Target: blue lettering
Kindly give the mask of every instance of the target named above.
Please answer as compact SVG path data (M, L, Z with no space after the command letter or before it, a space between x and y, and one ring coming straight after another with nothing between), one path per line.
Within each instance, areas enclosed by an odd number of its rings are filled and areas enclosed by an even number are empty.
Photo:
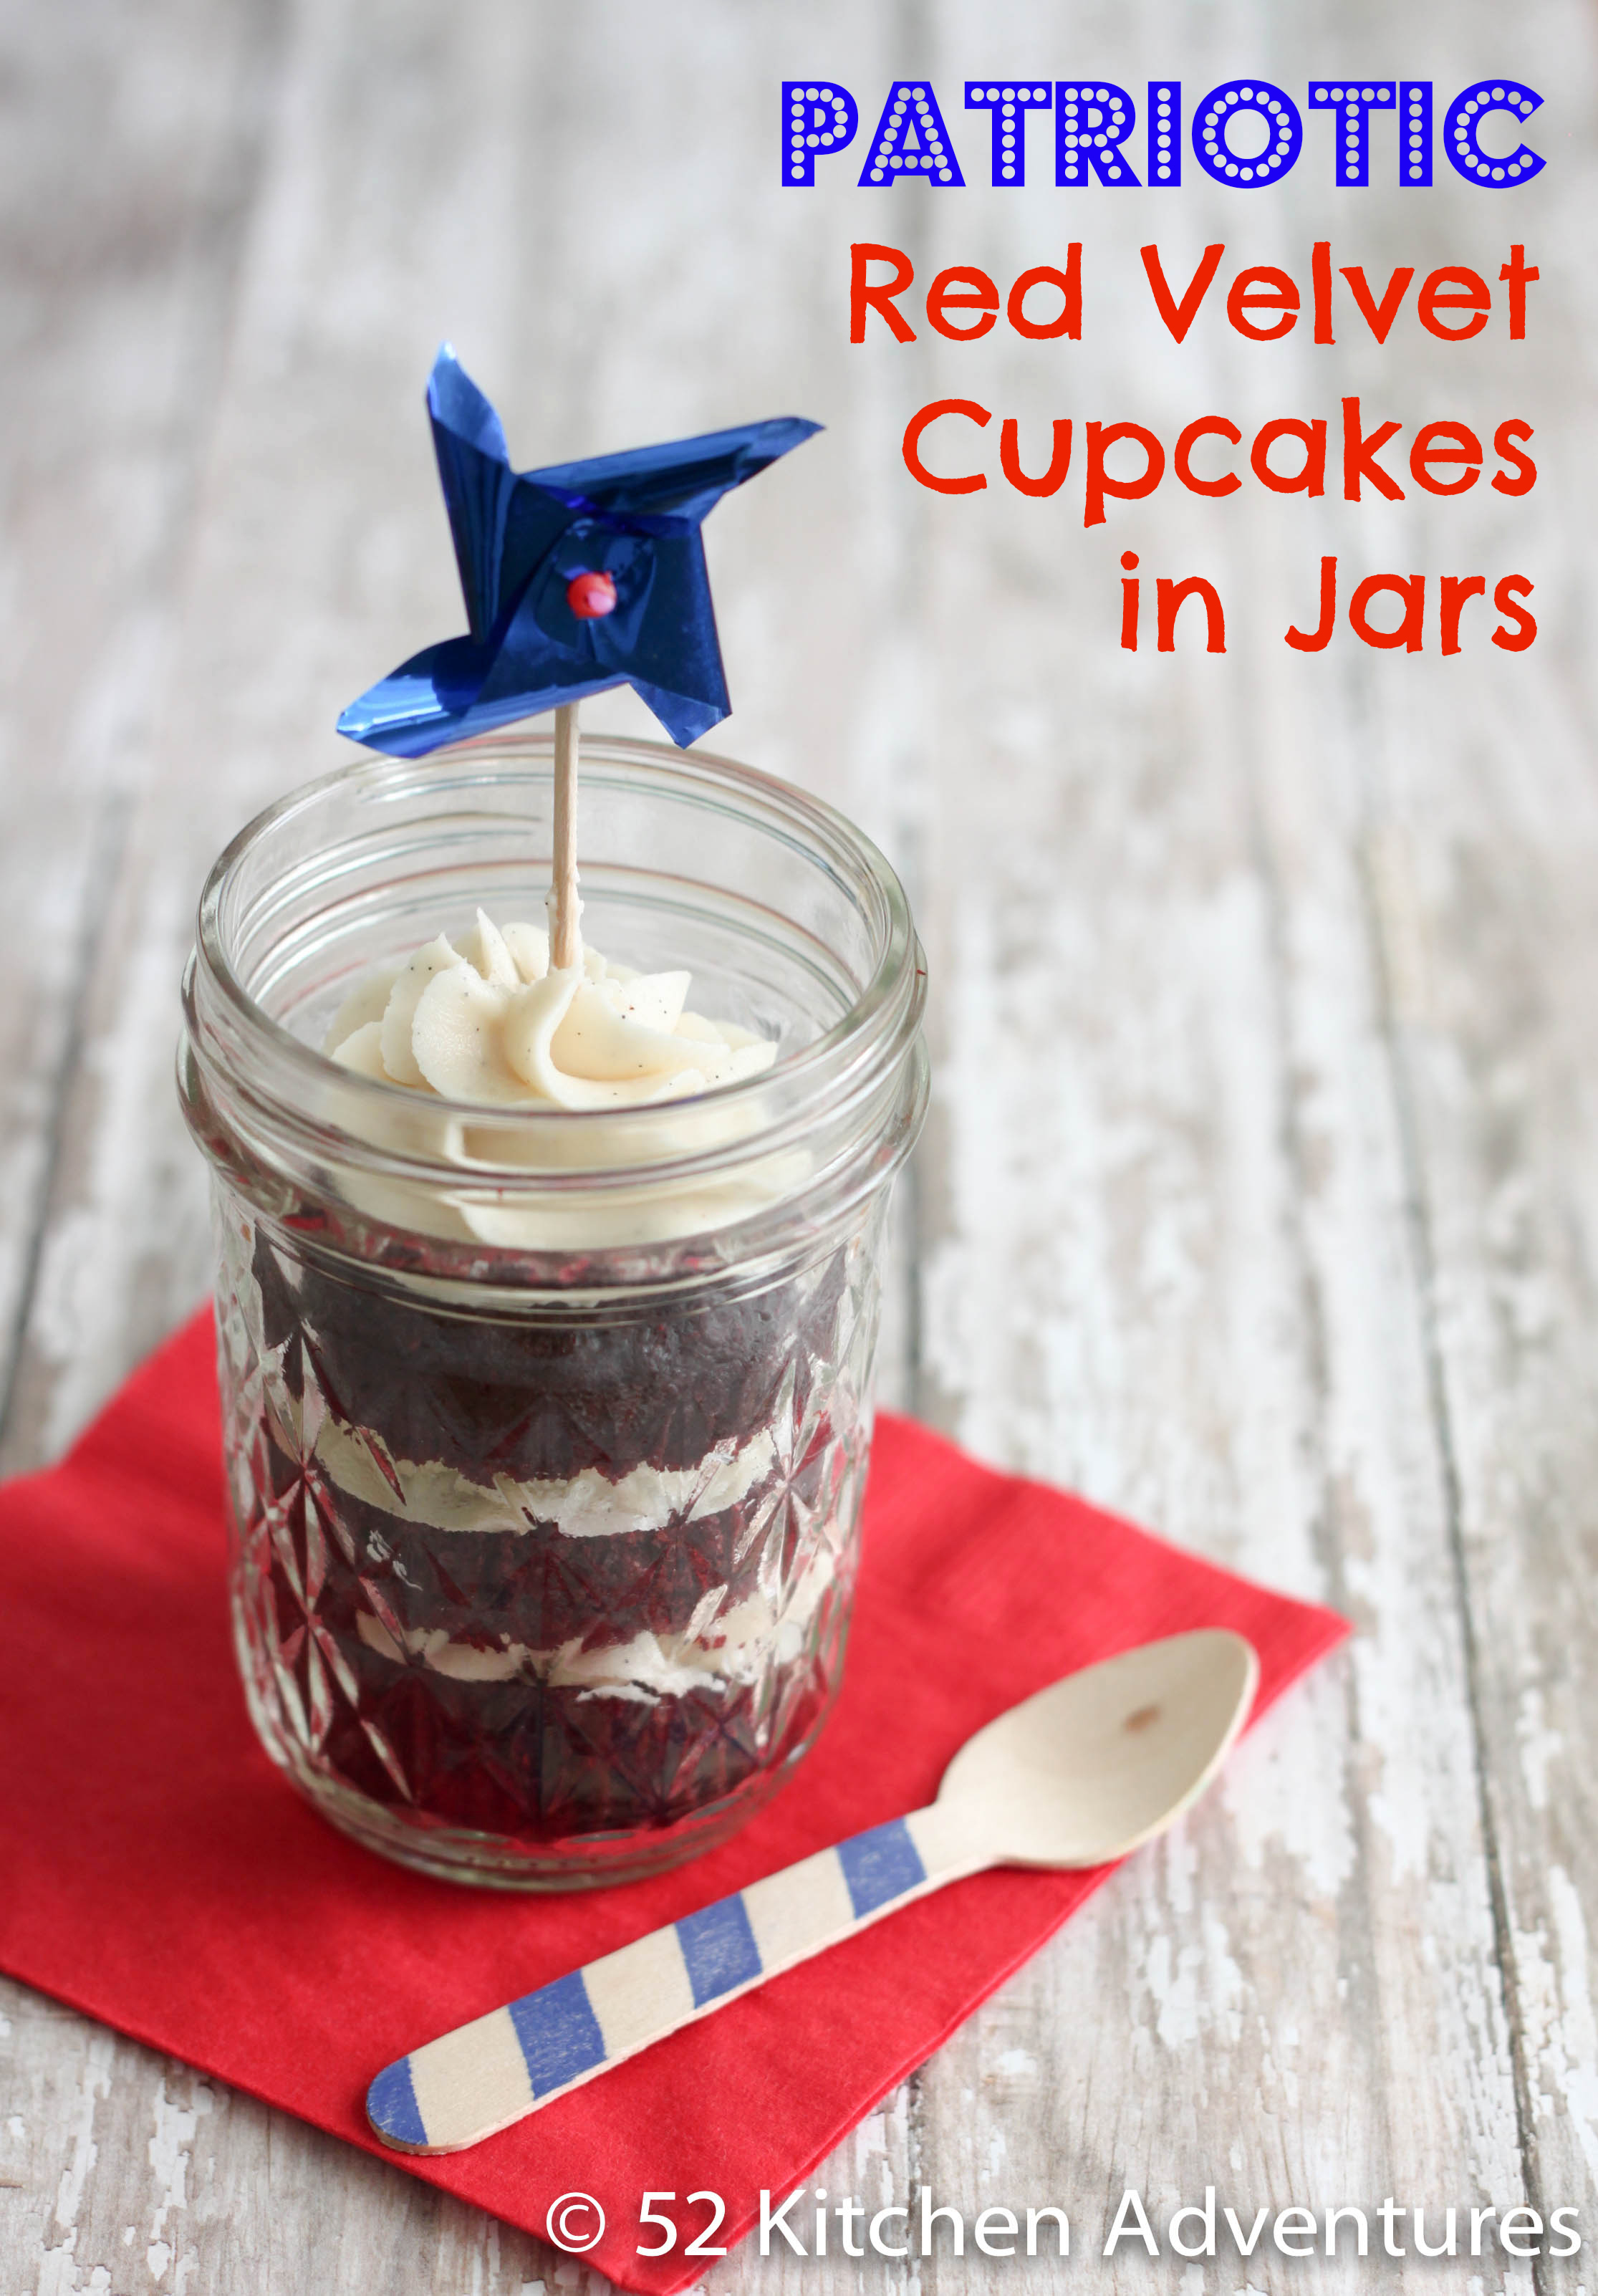
M1048 109L1053 98L1048 84L1010 82L967 82L964 102L969 110L987 110L992 115L991 182L996 188L1024 184L1026 116L1031 109Z
M1296 105L1282 88L1261 79L1233 79L1219 84L1202 99L1194 112L1192 132L1192 149L1201 165L1215 181L1241 188L1260 188L1281 178L1294 166L1302 147L1302 119ZM1230 123L1239 111L1253 111L1264 123L1267 138L1264 149L1250 156L1237 157L1228 141Z
M922 176L933 186L963 186L964 181L945 122L930 82L896 81L891 86L858 180L862 186L889 187L902 177Z
M1181 182L1181 86L1179 81L1151 80L1148 83L1147 137L1147 180L1151 187L1178 187Z
M1127 90L1109 82L1061 81L1056 84L1056 184L1064 187L1084 187L1093 174L1110 187L1138 187L1138 179L1122 152L1135 123L1135 107Z
M1433 89L1431 81L1401 82L1399 91L1400 139L1399 181L1401 187L1430 187L1432 183L1432 139Z
M1460 174L1483 189L1507 189L1540 173L1546 162L1523 144L1505 157L1496 158L1480 149L1479 129L1487 113L1502 111L1526 119L1544 101L1534 90L1510 80L1480 81L1463 90L1447 110L1443 130L1444 148L1450 161Z
M1339 188L1365 188L1369 180L1369 116L1372 111L1395 108L1395 91L1392 82L1375 81L1361 84L1340 80L1312 83L1308 91L1309 108L1332 111L1335 117L1335 182Z
M856 135L858 119L857 108L851 94L836 82L783 82L782 86L783 127L783 181L788 186L814 187L816 157L845 148Z
M1141 188L1130 155L1137 110L1129 90L1106 80L988 78L963 82L965 110L988 113L993 188L1026 186L1028 114L1053 108L1056 186ZM1303 147L1304 115L1282 87L1255 76L1239 76L1211 87L1192 111L1186 135L1197 162L1213 181L1237 189L1260 189L1281 179L1296 165ZM1343 75L1310 80L1306 108L1332 114L1335 186L1341 190L1370 187L1373 113L1396 111L1399 187L1430 188L1434 182L1434 111L1438 94L1432 80ZM919 176L936 187L963 187L966 181L933 87L926 79L893 80L856 181L862 188L888 188L903 176ZM1528 119L1545 101L1537 90L1503 77L1471 83L1449 103L1438 132L1451 167L1481 189L1509 190L1543 172L1547 160L1524 143L1500 154L1483 144L1488 115L1505 113L1512 125ZM814 188L818 161L856 143L862 119L854 94L836 79L781 81L781 177L786 187ZM1179 78L1149 79L1143 140L1147 188L1176 189L1183 183L1184 105ZM1244 112L1253 119L1241 130L1233 123ZM1501 127L1490 140L1507 142Z

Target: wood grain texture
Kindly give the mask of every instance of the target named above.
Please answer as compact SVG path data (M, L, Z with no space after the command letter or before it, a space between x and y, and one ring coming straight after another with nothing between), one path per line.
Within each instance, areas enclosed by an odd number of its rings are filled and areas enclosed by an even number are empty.
M1573 0L1505 20L1481 0L1388 12L1322 0L1295 11L1078 10L911 0L881 12L612 0L602 18L514 0L35 3L0 18L0 291L13 417L0 436L0 947L13 994L0 1001L0 1464L50 1456L204 1287L204 1189L170 1090L176 983L205 865L250 810L344 754L331 723L349 695L459 619L420 398L437 340L453 337L528 463L791 410L829 430L718 512L709 541L736 717L715 745L807 783L859 817L906 874L930 951L937 1104L896 1225L885 1390L992 1458L1056 1479L1356 1620L1356 1642L1241 1750L1207 1808L1137 1862L856 2135L818 2178L834 2197L1070 2208L1069 2261L727 2259L715 2290L1076 2284L1129 2292L1465 2285L1564 2296L1592 2279L1570 2264L1100 2259L1089 2237L1130 2183L1162 2218L1211 2182L1233 2203L1575 2204L1598 2238L1592 1636L1598 1538L1598 808L1592 759L1593 346L1586 283L1598 38ZM773 181L774 83L824 66L871 102L897 70L925 70L947 101L971 70L1179 71L1192 94L1245 64L1292 86L1366 58L1454 86L1482 60L1545 90L1540 184L1501 204L1451 180L1415 201L1328 193L1323 119L1294 177L1251 208L1192 177L1169 205L1053 191L1037 121L1026 193L889 195L871 225L928 268L975 261L1001 279L1086 241L1083 341L847 346L845 253L864 211L841 183L789 195ZM27 1993L0 1988L0 2292L582 2290L595 2276L373 2162ZM1246 492L1217 507L1165 488L1085 534L1078 476L1053 500L927 495L905 477L897 442L914 405L960 394L1015 416L1036 465L1053 416L1145 422L1168 439L1193 414L1337 415L1345 391L1397 420L1532 421L1542 475L1534 494L1356 505ZM1208 240L1305 277L1313 237L1370 269L1497 259L1512 218L1540 268L1529 341L1439 345L1401 321L1389 343L1243 345L1209 308L1179 353L1152 318L1135 250L1151 234L1189 271ZM1460 656L1290 652L1325 551L1346 570L1532 575L1537 647L1505 657L1469 618ZM1119 652L1119 559L1209 577L1226 600L1228 658ZM595 730L649 730L623 695L584 711ZM976 182L982 139L953 121Z

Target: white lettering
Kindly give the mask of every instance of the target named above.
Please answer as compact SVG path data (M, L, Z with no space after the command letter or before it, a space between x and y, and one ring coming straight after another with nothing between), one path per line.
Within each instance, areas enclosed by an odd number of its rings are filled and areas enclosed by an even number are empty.
M1445 2212L1445 2238L1442 2245L1433 2246L1428 2243L1424 2235L1424 2210L1417 2205L1414 2210L1414 2227L1416 2253L1423 2257L1453 2256L1456 2254L1455 2210L1449 2206Z
M932 2226L938 2220L947 2220L954 2226L954 2254L963 2256L964 2224L963 2216L952 2208L934 2209L930 2188L922 2187L921 2196L921 2252L923 2257L934 2253Z
M774 2213L770 2210L770 2192L763 2189L760 2195L761 2210L759 2230L759 2252L763 2257L771 2254L770 2241L773 2232L780 2232L795 2255L804 2257L807 2253L800 2239L786 2221L788 2211L794 2207L803 2191L802 2185Z
M1250 2257L1260 2236L1268 2214L1267 2209L1262 2206L1254 2219L1250 2235L1245 2239L1238 2218L1229 2205L1223 2212L1239 2251L1245 2259Z
M1287 2256L1299 2257L1314 2253L1315 2238L1317 2228L1315 2218L1307 2210L1295 2207L1280 2211L1273 2223L1273 2238L1279 2251ZM1309 2243L1308 2247L1290 2244L1307 2237Z
M1505 2211L1499 2223L1499 2240L1506 2252L1518 2258L1534 2258L1540 2254L1540 2237L1543 2228L1542 2218L1537 2210L1524 2206ZM1523 2234L1531 2236L1532 2244L1523 2246L1517 2243Z
M868 2254L897 2260L947 2253L963 2258L969 2227L977 2254L1004 2259L1020 2253L1020 2210L1005 2206L988 2206L969 2226L958 2206L938 2206L932 2187L922 2185L912 2203L884 2206L867 2218L867 2203L848 2196L830 2204L825 2186L813 2186L815 2248L791 2219L807 2188L800 2187L776 2206L768 2189L760 2190L758 2253L769 2258L778 2239L798 2258L828 2255L828 2220L835 2210L842 2254L861 2260ZM1108 2259L1126 2240L1139 2243L1152 2259L1165 2254L1192 2261L1217 2257L1218 2214L1240 2258L1251 2259L1268 2226L1275 2250L1290 2259L1314 2257L1323 2234L1325 2258L1371 2253L1371 2217L1364 2207L1340 2202L1320 2208L1261 2206L1246 2225L1233 2205L1219 2206L1216 2186L1206 2185L1202 2202L1182 2202L1163 2224L1163 2246L1140 2189L1123 2188L1100 2252ZM1494 2204L1470 2210L1470 2256L1479 2259L1496 2243L1503 2254L1516 2259L1576 2256L1585 2247L1576 2206L1561 2206L1544 2215L1521 2203L1503 2210ZM1387 2257L1456 2258L1463 2253L1463 2208L1402 2204L1389 2195L1374 2209ZM1070 2224L1066 2208L1052 2204L1025 2209L1025 2255L1037 2256L1044 2226L1053 2224L1058 2257L1070 2255ZM651 2206L668 2194L645 2194L642 2222L668 2225ZM1413 2219L1412 2246L1403 2245L1407 2219ZM888 2235L901 2229L897 2244Z
M1056 2206L1046 2206L1040 2209L1028 2209L1027 2212L1027 2237L1026 2252L1028 2256L1035 2256L1037 2226L1044 2218L1053 2218L1056 2224L1058 2234L1058 2255L1066 2257L1069 2252L1069 2231L1067 2213Z
M1215 2187L1206 2186L1203 2207L1192 2204L1178 2209L1168 2222L1167 2235L1174 2252L1184 2258L1213 2257L1216 2252ZM1196 2219L1202 2230L1199 2245L1188 2245L1180 2229L1189 2218Z
M977 2247L982 2254L992 2257L1009 2257L1015 2255L1014 2237L1019 2230L1018 2220L1012 2212L1003 2207L994 2207L982 2211L972 2228ZM1010 2235L1010 2243L1006 2246L989 2240L990 2230L994 2233Z
M909 2210L906 2206L889 2206L879 2210L872 2219L867 2236L873 2251L881 2256L892 2258L906 2258L910 2252L908 2246L896 2247L886 2243L881 2237L881 2228L889 2218L897 2218L905 2219L907 2231Z
M844 2252L851 2258L864 2258L865 2251L865 2247L855 2245L850 2236L857 2219L863 2221L865 2215L865 2204L857 2199L849 2196L837 2204Z
M1138 2237L1143 2240L1148 2254L1158 2257L1160 2253L1158 2243L1139 2195L1135 2190L1127 2187L1124 2193L1102 2253L1107 2258L1112 2254L1119 2240L1123 2237ZM1129 2210L1135 2219L1131 2224L1127 2221Z
M1582 2244L1580 2236L1575 2226L1576 2209L1569 2207L1562 2207L1552 2210L1549 2221L1550 2231L1567 2242L1568 2245L1561 2247L1550 2246L1547 2252L1551 2258L1567 2256L1578 2252ZM1569 2225L1561 2221L1567 2218L1572 2219Z
M1325 2254L1331 2257L1336 2253L1336 2226L1346 2218L1354 2219L1356 2226L1357 2256L1365 2257L1368 2250L1368 2225L1364 2210L1351 2204L1328 2208L1325 2222Z

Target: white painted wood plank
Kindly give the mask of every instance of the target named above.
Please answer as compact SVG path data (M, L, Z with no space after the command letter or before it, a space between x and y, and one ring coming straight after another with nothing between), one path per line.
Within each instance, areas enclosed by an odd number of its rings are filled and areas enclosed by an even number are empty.
M1417 1227L1429 1264L1430 1332L1452 1468L1451 1500L1469 1603L1486 1798L1509 1954L1505 1975L1540 2197L1548 2206L1589 2194L1598 2165L1598 2038L1592 2017L1593 1787L1582 1749L1590 1735L1594 1383L1598 1327L1592 1280L1594 921L1591 890L1598 840L1589 745L1554 690L1512 713L1486 680L1472 679L1446 745L1418 738L1413 719L1372 749L1370 886L1384 947L1397 1062L1406 1095Z
M0 1012L0 1402L6 1394L15 1334L37 1275L38 1223L61 1139L62 1093L81 1051L83 1005L134 796L147 771L185 537L192 529L198 450L221 362L234 252L250 188L259 122L256 91L271 45L270 11L251 5L222 18L175 0L135 32L102 12L12 12L0 33L6 127L0 160L0 307L8 360L8 419L0 440L0 964L9 987Z

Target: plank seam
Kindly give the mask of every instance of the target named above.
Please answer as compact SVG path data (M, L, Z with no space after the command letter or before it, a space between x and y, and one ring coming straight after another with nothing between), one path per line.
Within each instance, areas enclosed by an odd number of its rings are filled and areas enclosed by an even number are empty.
M1463 1529L1462 1487L1437 1306L1438 1270L1414 1088L1394 1001L1388 951L1368 834L1361 838L1357 863L1376 986L1378 1029L1389 1076L1397 1125L1405 1196L1404 1215L1417 1272L1418 1313L1429 1409L1438 1448L1448 1549L1455 1587L1471 1734L1471 1751L1487 1880L1495 1951L1509 2040L1519 2147L1527 2202L1547 2221L1542 2190L1526 2025L1519 1993L1504 1859L1487 1761L1482 1718L1482 1669ZM1553 2284L1545 2255L1530 2259L1535 2296L1550 2296Z
M1269 996L1279 1102L1278 1144L1293 1190L1287 1248L1292 1257L1307 1341L1305 1372L1312 1417L1304 1432L1316 1500L1310 1536L1311 1549L1325 1575L1324 1598L1345 1617L1356 1618L1359 1607L1346 1569L1343 1545L1336 1535L1326 1430L1331 1403L1331 1343L1322 1287L1303 1214L1311 1194L1310 1161L1301 1128L1288 984L1293 975L1286 923L1287 895L1267 828L1266 813L1258 777L1250 767L1244 775L1250 856L1261 887L1270 966ZM1373 1984L1376 1982L1377 1951L1372 1931L1373 1824L1367 1795L1356 1792L1347 1795L1347 1816L1356 1846L1353 1870L1340 1894L1356 1911ZM1364 1742L1358 1670L1350 1664L1340 1669L1349 1758ZM1384 2080L1379 2098L1372 2099L1389 2157L1396 2152L1389 2084ZM1340 1964L1347 1979L1355 1973L1340 1952ZM1382 2057L1390 2067L1382 2034Z
M9 1435L26 1355L27 1337L37 1293L56 1177L62 1162L68 1115L85 1048L87 1006L127 840L133 796L126 789L112 789L98 809L82 889L61 1049L52 1075L39 1177L29 1225L29 1236L7 1341L4 1380L0 1386L0 1447Z

